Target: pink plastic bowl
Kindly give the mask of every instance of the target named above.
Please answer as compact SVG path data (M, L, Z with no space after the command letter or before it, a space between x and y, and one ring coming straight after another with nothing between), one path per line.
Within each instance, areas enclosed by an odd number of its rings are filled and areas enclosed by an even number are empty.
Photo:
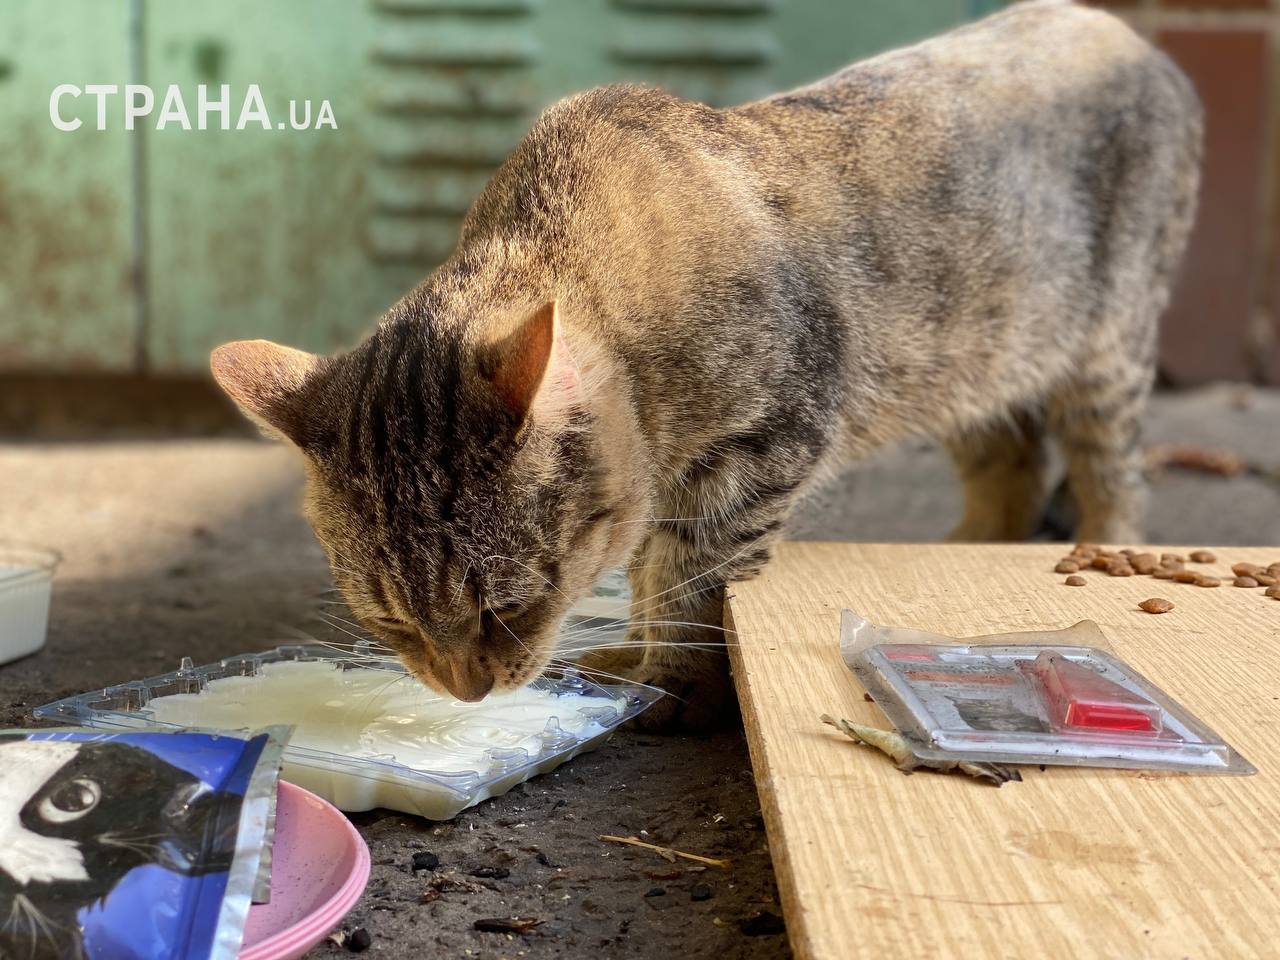
M325 800L291 783L279 781L277 819L271 876L271 902L250 907L239 960L293 960L321 941L353 907L366 886L370 871L370 856L366 844L345 816Z

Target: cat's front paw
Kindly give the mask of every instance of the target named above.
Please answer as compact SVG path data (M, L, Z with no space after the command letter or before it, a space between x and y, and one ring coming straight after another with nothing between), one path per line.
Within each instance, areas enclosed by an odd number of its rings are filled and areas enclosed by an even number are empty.
M642 663L628 671L628 679L657 687L669 694L656 702L633 721L635 728L648 732L675 733L686 732L706 732L735 721L737 714L737 705L729 672L727 658L723 655L708 654L676 663Z

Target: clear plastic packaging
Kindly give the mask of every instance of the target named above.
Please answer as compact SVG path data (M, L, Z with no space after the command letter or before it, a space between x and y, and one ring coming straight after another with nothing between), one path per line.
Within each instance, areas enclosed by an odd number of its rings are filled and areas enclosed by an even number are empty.
M116 960L232 960L239 952L254 889L265 888L281 749L288 730L279 728L242 734L208 731L103 733L91 729L0 730L0 918L0 957L58 960L69 957L110 957Z
M920 759L1158 769L1203 773L1250 774L1257 770L1205 724L1110 651L1078 641L1102 636L1096 624L1086 621L1062 631L988 636L961 641L908 629L873 625L847 610L842 613L841 648L844 660Z
M45 644L53 574L61 557L55 552L41 549L0 544L0 665L38 651Z
M478 703L456 703L432 693L396 665L373 663L358 650L348 657L321 645L301 644L232 657L198 668L187 662L176 672L63 699L33 710L36 718L111 728L206 726L273 720L295 727L284 756L284 778L321 796L347 812L382 807L445 820L464 809L562 763L602 742L613 730L661 696L660 690L633 684L599 685L570 673L560 680L541 680L518 692L491 695ZM301 692L306 694L306 710L287 701Z

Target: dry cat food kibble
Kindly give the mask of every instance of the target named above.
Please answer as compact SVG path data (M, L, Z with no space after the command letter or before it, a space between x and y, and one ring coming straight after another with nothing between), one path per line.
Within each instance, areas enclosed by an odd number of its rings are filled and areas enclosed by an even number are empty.
M1138 574L1147 575L1154 573L1158 566L1159 562L1154 554L1148 553L1143 553L1132 556L1130 562L1133 568Z
M1192 551L1186 556L1170 552L1161 553L1139 552L1133 548L1111 549L1092 543L1077 543L1068 555L1061 558L1054 568L1054 572L1068 574L1063 584L1071 586L1086 586L1086 577L1078 575L1092 569L1103 571L1112 577L1150 576L1157 579L1209 588L1219 587L1223 581L1220 577L1183 567L1185 561L1201 564L1215 563L1219 560L1214 552L1203 548ZM1268 597L1280 599L1280 560L1264 566L1248 562L1232 563L1230 583L1239 588L1248 589L1264 587ZM1151 613L1163 613L1172 608L1172 604L1162 598L1152 598L1139 606Z

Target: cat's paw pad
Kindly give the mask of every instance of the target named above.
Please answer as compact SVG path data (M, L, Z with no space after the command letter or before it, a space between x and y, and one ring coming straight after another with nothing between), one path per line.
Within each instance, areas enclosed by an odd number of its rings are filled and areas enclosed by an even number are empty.
M633 727L648 732L678 733L683 732L706 732L732 722L737 714L737 706L726 662L720 659L714 663L675 666L642 664L628 672L629 680L661 688L667 694L634 719Z

